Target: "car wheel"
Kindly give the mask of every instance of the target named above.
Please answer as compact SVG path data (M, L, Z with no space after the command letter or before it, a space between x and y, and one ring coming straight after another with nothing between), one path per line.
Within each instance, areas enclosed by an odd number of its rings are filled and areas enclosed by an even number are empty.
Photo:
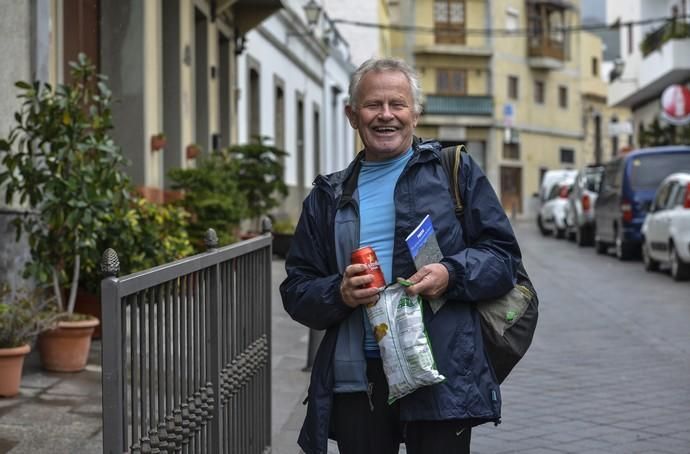
M607 254L608 252L608 244L596 238L595 243L595 250L597 254Z
M565 229L560 228L556 228L556 238L557 238L561 239L565 237Z
M576 227L572 227L574 228L567 228L566 231L567 239L570 241L576 241L577 239L577 231L580 229Z
M645 241L643 241L642 248L642 256L644 264L645 270L650 271L657 271L659 267L659 262L651 258L649 251L649 247Z
M675 281L680 281L687 280L690 276L690 264L682 261L677 252L673 243L671 243L670 247L671 275Z

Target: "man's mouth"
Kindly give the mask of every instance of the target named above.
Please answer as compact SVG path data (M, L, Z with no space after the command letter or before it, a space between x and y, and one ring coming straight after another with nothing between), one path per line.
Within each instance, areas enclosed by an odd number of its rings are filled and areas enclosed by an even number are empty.
M382 126L380 127L374 127L373 129L375 132L383 134L394 133L398 130L398 128L390 126Z

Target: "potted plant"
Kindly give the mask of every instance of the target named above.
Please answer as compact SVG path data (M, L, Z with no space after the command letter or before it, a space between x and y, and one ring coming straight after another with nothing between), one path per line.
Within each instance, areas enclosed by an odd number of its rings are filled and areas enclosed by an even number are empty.
M247 211L245 194L240 190L236 177L238 170L239 163L222 153L211 153L201 157L194 168L180 169L173 169L168 174L173 183L171 188L181 191L183 197L175 203L191 214L189 225L189 235L198 252L206 250L203 240L207 228L213 228L217 233L220 245L232 243L235 239L235 231L240 222L246 215Z
M54 87L39 81L16 83L22 104L14 116L15 123L6 139L0 140L0 159L6 170L0 174L0 186L4 186L8 204L17 198L19 203L28 205L30 214L22 215L12 220L18 237L26 234L31 254L24 277L32 277L39 286L48 285L52 288L58 312L63 316L57 327L40 334L38 344L43 366L50 370L72 371L84 369L88 355L91 334L99 320L74 313L82 265L86 261L97 261L100 255L98 237L115 208L127 198L127 179L122 168L126 160L109 135L112 128L111 95L104 76L96 74L95 67L80 53L77 62L71 62L72 82ZM77 352L66 345L75 340ZM69 358L68 364L58 363ZM64 298L62 289L68 289Z
M34 338L44 326L51 322L51 316L45 310L46 300L38 297L39 291L29 293L24 291L18 292L12 292L8 284L0 286L0 397L12 397L18 395L24 358L30 351L30 344Z
M151 150L154 151L162 150L166 145L167 143L165 135L162 133L158 133L151 136Z
M194 159L198 157L201 153L201 148L199 145L195 144L188 144L186 148L186 158L189 159Z
M120 255L120 271L123 276L182 258L194 253L188 233L190 215L184 209L171 203L159 204L151 202L137 195L132 187L128 192L131 198L113 209L112 213L106 217L103 228L97 240L97 250L102 251L108 248L125 252ZM101 260L90 257L82 262L82 270L75 308L78 312L95 316L101 321L100 288L102 277L100 269ZM93 338L100 338L99 325L93 333Z
M289 218L285 218L274 221L272 224L273 239L272 244L273 253L282 258L286 258L288 252L294 235L295 226Z
M244 195L247 205L247 216L252 222L254 232L258 231L261 216L268 214L270 210L278 206L288 193L287 186L284 181L284 167L282 158L288 154L284 151L266 143L266 138L258 138L257 143L252 143L232 146L222 152L230 158L237 161L238 165L236 179Z

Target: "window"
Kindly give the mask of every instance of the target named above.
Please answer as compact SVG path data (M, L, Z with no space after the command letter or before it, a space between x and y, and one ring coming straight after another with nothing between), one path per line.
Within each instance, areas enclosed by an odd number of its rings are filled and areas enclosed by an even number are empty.
M448 69L437 69L437 90L438 94L455 95L464 95L467 93L466 86L466 70Z
M544 82L542 81L535 81L534 94L534 102L537 104L544 104L545 100L545 89Z
M598 58L594 57L592 57L592 76L598 76L599 74L599 65Z
M260 122L261 118L260 113L260 93L259 72L254 68L249 69L249 88L248 103L249 113L248 117L250 121L248 125L248 141L254 143L258 141L260 136Z
M435 39L436 43L465 44L465 0L435 0L433 13L434 17Z
M575 162L575 153L573 149L567 148L561 148L560 151L560 160L562 164L574 164Z
M280 85L276 85L275 90L274 110L275 110L274 122L275 146L280 149L285 149L285 100L283 87Z
M568 106L568 96L567 87L563 86L559 86L558 96L559 102L559 106L562 108L567 108Z
M633 52L633 29L632 24L628 24L627 29L627 34L628 54L632 54Z
M506 24L505 28L509 31L516 31L519 27L519 15L518 11L514 8L509 7L506 12Z
M503 143L503 158L513 160L520 160L520 150L519 143Z
M512 99L517 100L519 96L518 77L516 76L508 76L508 98Z

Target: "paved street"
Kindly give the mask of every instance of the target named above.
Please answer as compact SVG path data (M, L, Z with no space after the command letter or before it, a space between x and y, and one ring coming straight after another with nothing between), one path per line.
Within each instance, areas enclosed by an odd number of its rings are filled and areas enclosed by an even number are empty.
M473 431L473 454L521 453L661 453L690 454L690 283L674 283L667 274L645 272L640 262L619 262L613 257L597 256L591 248L582 249L567 241L540 237L532 223L517 226L528 269L541 296L540 322L533 346L503 387L503 423L498 426L483 426ZM99 347L96 343L87 371L76 374L53 374L40 371L34 354L25 368L20 398L0 400L0 454L47 453L68 454L101 452ZM277 284L284 277L283 261L274 261L274 284L272 357L273 379L273 454L299 454L295 443L305 410L301 403L306 393L307 375L302 369L306 362L308 330L297 325L284 312L277 296Z

